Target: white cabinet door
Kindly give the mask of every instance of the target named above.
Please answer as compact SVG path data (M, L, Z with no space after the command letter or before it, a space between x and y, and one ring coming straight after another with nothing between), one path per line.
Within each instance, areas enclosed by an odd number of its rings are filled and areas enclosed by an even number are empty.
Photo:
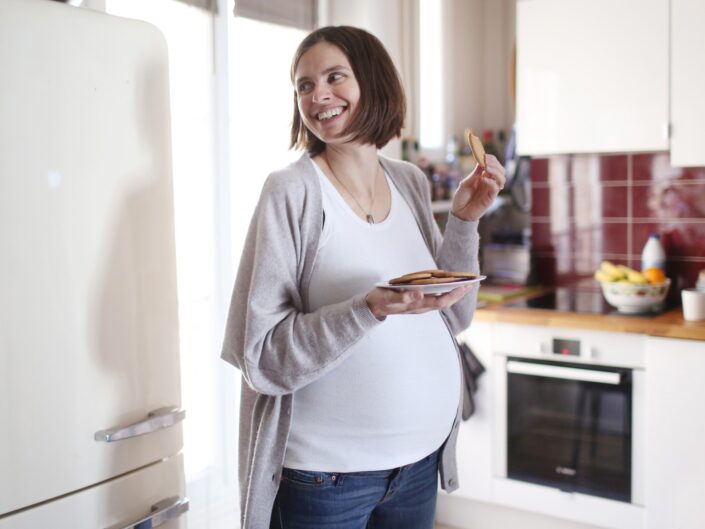
M520 0L517 5L517 148L520 154L539 155L562 153L581 153L659 151L668 149L668 59L669 40L668 29L668 0Z
M705 458L703 454L703 440L705 436L705 415L702 410L703 394L703 374L705 370L705 341L658 338L647 338L647 377L646 428L647 432L646 501L649 529L686 529L705 527L705 509L702 504L705 493Z
M672 120L671 155L671 164L675 166L705 166L705 57L703 53L705 47L705 2L689 0L671 0L671 116Z
M92 529L126 527L130 524L161 512L152 524L146 522L140 527L157 527L156 522L162 518L166 519L159 529L186 529L186 512L188 504L184 496L183 464L182 455L177 455L164 461L68 496L0 519L0 529L28 529L51 528Z
M461 423L456 451L458 468L459 489L453 494L461 497L485 501L491 501L492 479L493 451L493 423L496 412L493 400L493 356L491 348L492 323L474 320L460 338L471 347L473 352L487 370L477 379L478 388L474 396L475 412L467 421Z
M80 489L176 453L182 445L180 426L113 443L94 441L95 432L142 421L152 409L180 405L178 335L170 153L169 96L166 46L160 33L150 25L44 0L1 0L0 5L0 176L0 515Z

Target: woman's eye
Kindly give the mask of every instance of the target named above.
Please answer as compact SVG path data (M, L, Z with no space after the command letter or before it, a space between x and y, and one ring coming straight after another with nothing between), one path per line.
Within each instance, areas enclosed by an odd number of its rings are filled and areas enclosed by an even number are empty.
M334 72L336 73L331 73L329 77L329 82L335 82L340 80L344 78L344 75L341 73Z
M308 92L311 88L313 83L307 82L303 83L301 83L298 87L298 92L299 94Z

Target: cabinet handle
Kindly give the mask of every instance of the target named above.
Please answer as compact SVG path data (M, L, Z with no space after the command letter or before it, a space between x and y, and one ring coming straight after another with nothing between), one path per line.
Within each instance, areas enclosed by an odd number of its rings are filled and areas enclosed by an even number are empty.
M160 526L166 522L177 518L189 509L189 499L184 497L174 496L162 500L151 506L150 514L136 521L126 523L124 522L111 526L105 529L148 529Z
M94 435L94 439L98 441L113 442L146 434L151 433L157 430L170 427L181 421L185 418L185 410L174 407L164 407L149 412L147 419L129 425L106 430L97 431Z
M669 140L672 136L672 125L669 121L669 123L665 123L662 128L662 133L663 139Z
M620 384L620 374L616 372L601 371L588 369L539 364L517 361L509 361L506 366L507 372L511 373L535 376L539 376L562 379L618 385Z

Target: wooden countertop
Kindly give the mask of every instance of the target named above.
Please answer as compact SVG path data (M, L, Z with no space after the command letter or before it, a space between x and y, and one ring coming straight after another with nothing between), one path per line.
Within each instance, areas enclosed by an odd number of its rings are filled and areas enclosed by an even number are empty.
M644 317L612 314L606 315L559 311L542 309L506 307L504 303L489 303L481 308L477 309L474 317L479 321L510 323L584 329L600 331L638 333L651 336L699 340L705 341L705 321L692 322L684 321L681 308L677 308L652 317Z

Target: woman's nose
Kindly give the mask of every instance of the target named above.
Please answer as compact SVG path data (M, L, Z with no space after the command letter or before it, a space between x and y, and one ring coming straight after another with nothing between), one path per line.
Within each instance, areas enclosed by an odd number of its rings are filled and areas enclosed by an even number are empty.
M324 102L330 99L331 95L330 91L328 87L324 85L320 85L315 88L313 92L312 97L313 102L318 103Z

